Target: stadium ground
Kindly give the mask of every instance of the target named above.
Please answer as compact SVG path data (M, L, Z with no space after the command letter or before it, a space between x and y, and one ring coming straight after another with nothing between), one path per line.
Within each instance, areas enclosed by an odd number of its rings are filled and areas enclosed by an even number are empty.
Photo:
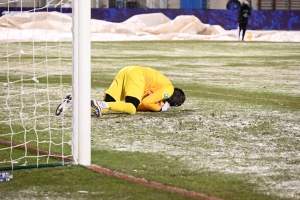
M299 163L300 117L299 43L245 42L201 41L163 41L131 42L92 42L92 98L101 99L104 90L108 87L116 72L126 65L139 65L152 67L162 72L170 78L176 87L183 88L188 99L182 107L173 109L165 113L139 113L135 115L128 115L117 113L111 113L100 118L92 118L92 163L108 169L139 178L178 188L224 199L300 199L300 172ZM79 166L28 170L16 170L12 181L2 184L4 193L7 198L23 197L29 199L41 197L79 199L187 199L191 197L150 188L96 173ZM64 75L71 78L71 61L65 61ZM68 93L71 89L68 80L63 87L63 92ZM65 123L71 123L71 112L65 116ZM57 56L54 51L49 53L55 58Z

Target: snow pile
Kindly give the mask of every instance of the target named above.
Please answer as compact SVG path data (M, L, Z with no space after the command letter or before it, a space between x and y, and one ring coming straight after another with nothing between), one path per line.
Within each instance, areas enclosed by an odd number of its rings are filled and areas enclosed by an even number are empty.
M151 14L142 14L134 16L121 23L116 23L92 19L91 22L91 41L119 41L142 40L230 40L237 40L237 30L228 31L217 25L203 24L197 17L190 15L185 15L177 16L173 21L161 13L153 13ZM72 18L68 15L56 12L38 12L34 13L22 13L15 15L5 15L0 18L0 41L4 42L25 41L72 41ZM300 42L300 31L256 31L248 30L244 40L281 42Z

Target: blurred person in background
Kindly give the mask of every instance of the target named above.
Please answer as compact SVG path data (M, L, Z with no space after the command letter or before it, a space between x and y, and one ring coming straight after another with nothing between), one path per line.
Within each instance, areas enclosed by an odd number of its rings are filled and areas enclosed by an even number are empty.
M251 0L250 2L247 0L243 0L243 2L240 8L238 16L238 29L239 27L238 34L238 39L243 41L244 39L247 28L248 23L248 19L251 14L252 7L251 4ZM242 32L242 38L241 35L241 30Z

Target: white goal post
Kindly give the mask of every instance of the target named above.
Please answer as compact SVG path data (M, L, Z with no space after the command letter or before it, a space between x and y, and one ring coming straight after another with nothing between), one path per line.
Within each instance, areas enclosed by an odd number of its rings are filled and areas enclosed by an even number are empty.
M6 11L0 14L0 82L1 86L0 95L0 171L27 168L55 166L74 164L91 165L91 113L90 109L91 101L91 53L90 30L91 2L78 0L69 1L65 0L45 0L43 5L40 0L20 0L16 1L8 0L0 0L0 7L6 6ZM72 93L72 108L59 117L55 115L56 108L69 93ZM65 13L64 8L70 9L73 13Z
M75 97L73 103L73 137L74 135L73 143L73 155L74 161L80 164L85 165L91 165L91 115L90 111L91 93L91 53L90 30L91 5L91 1L73 0L73 97Z

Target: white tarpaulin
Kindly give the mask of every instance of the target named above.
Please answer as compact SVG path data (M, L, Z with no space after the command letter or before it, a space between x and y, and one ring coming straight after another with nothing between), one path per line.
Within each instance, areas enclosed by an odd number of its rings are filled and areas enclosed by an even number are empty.
M134 16L125 21L120 23L116 23L92 19L91 22L91 41L116 41L139 40L237 40L237 30L232 30L228 31L217 25L203 24L197 17L190 15L183 15L171 20L162 13L155 13L151 14L142 14ZM21 13L14 15L5 15L0 18L0 42L35 41L72 41L72 17L68 15L56 12L38 12L34 13ZM300 31L268 31L248 30L244 40L283 42L300 42Z

